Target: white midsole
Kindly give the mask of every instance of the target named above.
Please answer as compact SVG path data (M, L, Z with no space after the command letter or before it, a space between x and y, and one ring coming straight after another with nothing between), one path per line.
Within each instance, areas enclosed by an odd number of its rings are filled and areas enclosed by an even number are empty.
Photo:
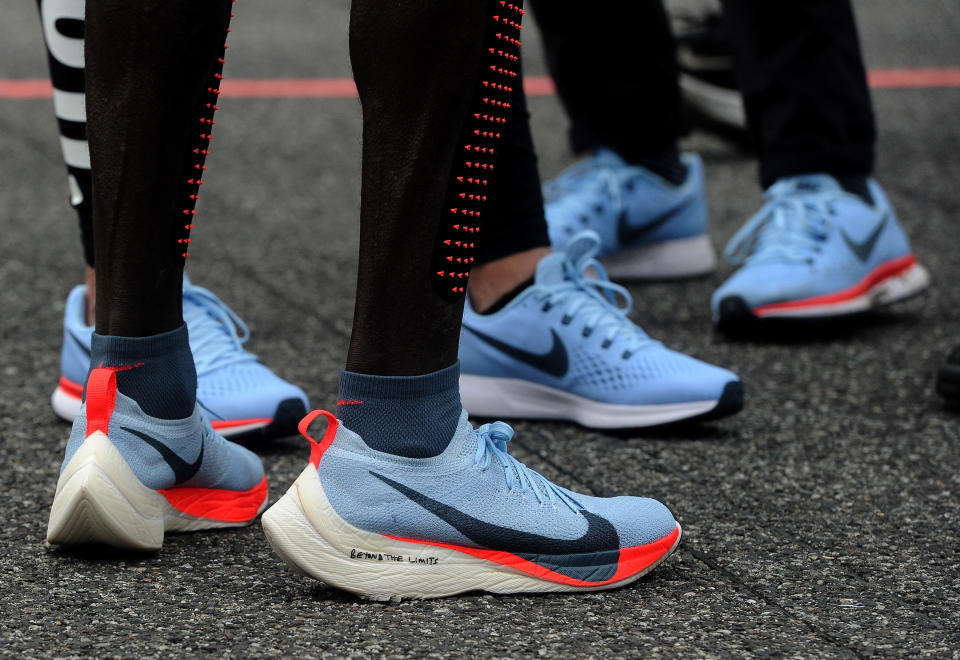
M499 593L586 591L611 588L630 583L651 570L670 554L679 542L649 567L616 583L601 586L579 587L539 578L492 561L484 560L451 548L401 541L353 527L335 512L324 491L315 466L309 464L282 498L262 515L263 530L272 547L283 560L297 571L331 585L373 600L440 597L477 590Z
M51 397L51 404L56 415L65 420L72 423L79 414L81 409L82 403L81 399L67 393L62 387L58 386L54 391Z
M715 251L709 236L704 235L664 241L635 248L626 248L604 258L602 262L607 273L613 280L672 279L697 277L711 273L716 269L717 260Z
M483 417L497 417L571 420L591 428L630 428L664 424L692 417L709 412L718 405L719 399L704 400L665 404L629 405L603 403L525 380L461 374L460 389L463 406L473 415Z
M48 524L47 542L57 544L101 543L121 548L140 550L157 550L161 548L165 531L191 531L203 529L232 527L248 523L226 522L192 516L178 510L170 504L164 496L140 482L120 453L106 435L98 431L86 438L59 477Z
M861 295L844 301L807 306L800 308L791 308L767 310L753 310L757 316L763 318L795 318L836 316L861 312L874 308L894 303L914 295L926 288L930 282L929 272L920 264L913 264L910 268L898 275L892 276L879 282Z

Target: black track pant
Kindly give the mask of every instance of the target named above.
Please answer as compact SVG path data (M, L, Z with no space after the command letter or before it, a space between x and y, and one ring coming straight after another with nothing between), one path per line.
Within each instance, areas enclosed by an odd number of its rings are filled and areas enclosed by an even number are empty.
M749 128L759 153L761 183L766 187L782 176L822 171L839 175L868 175L872 171L876 130L853 12L849 0L808 0L785 3L766 0L722 0L735 57L737 78L745 101ZM608 11L588 12L571 0L532 0L535 16L543 32L548 62L562 101L571 119L571 146L577 153L600 145L611 148L628 158L655 156L674 144L684 132L673 40L661 0L616 0L605 5Z

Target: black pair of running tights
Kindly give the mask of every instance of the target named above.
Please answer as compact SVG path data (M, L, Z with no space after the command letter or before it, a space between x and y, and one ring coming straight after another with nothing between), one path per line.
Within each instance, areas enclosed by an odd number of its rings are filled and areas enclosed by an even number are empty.
M385 5L375 0L354 0L351 11L350 53L363 112L360 252L356 306L347 368L353 372L411 376L447 367L456 360L463 299L471 268L486 237L486 225L497 186L504 135L515 113L526 114L514 97L522 82L519 70L522 3L492 0L451 3L432 0L409 0ZM97 332L134 337L155 334L180 326L180 289L197 197L214 126L231 4L228 0L142 0L90 0L86 12L87 107L93 180L97 282Z
M93 232L91 180L85 107L85 73L83 61L84 33L84 0L37 0L46 44L63 155L67 167L71 202L78 214L84 257L87 265L93 267L95 256ZM548 245L537 163L529 123L529 114L521 84L516 86L509 122L503 125L499 175L492 181L485 240L478 245L475 258L478 265L528 249Z
M758 150L761 182L764 187L783 176L822 171L840 175L870 175L874 161L875 124L853 12L849 0L795 0L789 3L766 0L723 0L724 16L730 34L738 81L745 101L749 129ZM673 146L684 131L674 41L662 0L621 0L604 4L606 11L585 10L585 4L571 0L531 0L535 17L542 30L549 67L571 121L570 142L575 153L605 145L629 159L658 155Z

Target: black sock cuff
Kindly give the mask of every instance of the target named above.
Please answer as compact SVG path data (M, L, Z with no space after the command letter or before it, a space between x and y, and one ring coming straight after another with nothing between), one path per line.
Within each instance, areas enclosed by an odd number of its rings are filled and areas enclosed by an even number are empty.
M487 308L483 310L474 309L478 314L485 315L493 314L501 310L513 300L517 296L535 283L535 276L532 276L501 296L491 305Z

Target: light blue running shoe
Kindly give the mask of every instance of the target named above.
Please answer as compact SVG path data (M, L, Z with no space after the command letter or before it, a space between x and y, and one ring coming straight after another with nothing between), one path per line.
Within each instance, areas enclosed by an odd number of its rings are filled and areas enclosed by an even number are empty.
M574 237L562 251L544 257L538 264L535 282L502 309L490 315L480 315L466 302L459 346L461 398L465 407L475 416L570 420L595 429L650 426L693 418L718 417L734 413L742 409L743 387L735 374L671 350L650 338L627 317L633 303L628 291L608 280L596 258L599 239L593 231L584 231Z
M86 390L86 398L75 420L62 465L48 524L47 541L57 544L101 543L125 549L156 550L161 547L165 531L189 531L247 525L267 506L267 481L260 459L251 452L222 438L214 431L197 406L191 418L164 421L145 414L136 402L116 390L116 371L106 368L92 369Z
M780 179L766 191L764 207L734 235L727 246L725 255L732 264L740 267L712 296L711 304L715 321L723 328L733 328L764 318L799 318L832 317L860 312L901 300L918 293L929 285L929 275L912 254L909 242L880 186L873 180L867 181L874 205L869 205L856 195L846 192L834 178L824 173Z
M308 411L307 397L301 389L281 379L242 347L249 338L249 330L240 317L208 290L194 285L184 276L183 314L198 375L198 403L216 430L226 436L261 434L272 438L296 433L297 423ZM51 398L52 407L58 416L72 422L80 410L83 383L88 374L93 327L85 324L86 286L81 285L74 288L68 297L64 314L64 339L61 356L61 379Z
M635 497L600 498L577 494L555 485L509 455L506 447L514 431L501 421L473 430L464 410L450 444L442 454L431 458L405 458L375 451L327 411L314 411L300 425L312 446L310 462L283 497L263 514L262 526L274 550L296 571L372 600L442 597L477 590L499 593L589 591L619 587L632 582L658 565L678 546L682 529L666 506L654 500ZM328 421L326 433L318 444L307 433L308 424L322 414Z
M687 169L687 180L677 187L645 168L629 165L611 150L600 148L592 156L572 166L544 186L545 212L551 241L555 249L562 249L573 236L586 229L594 230L601 239L599 257L610 277L617 280L670 279L703 276L716 268L716 254L707 233L707 210L702 162L696 154L682 154L681 158Z

